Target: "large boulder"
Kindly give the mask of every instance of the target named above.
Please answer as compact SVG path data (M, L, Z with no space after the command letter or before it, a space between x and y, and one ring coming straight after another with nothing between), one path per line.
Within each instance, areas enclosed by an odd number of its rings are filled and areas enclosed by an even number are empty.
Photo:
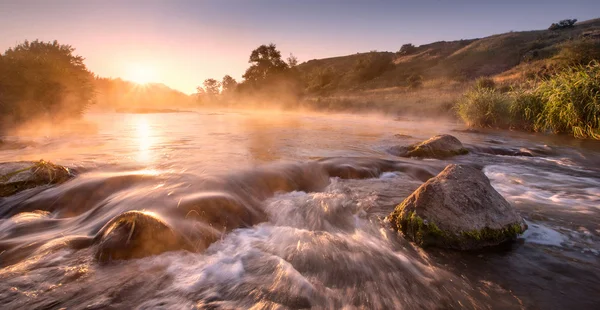
M443 134L445 135L437 135L423 142L407 146L400 146L394 148L390 151L395 155L403 157L438 158L439 159L459 155L463 155L469 152L455 136Z
M74 175L70 169L41 160L37 162L18 162L0 163L0 197L4 197L12 195L23 190L43 185L63 183L73 177Z
M434 246L464 250L478 249L483 247L496 245L513 240L527 228L523 220L513 207L491 186L489 180L481 170L471 166L451 164L435 177L428 180L400 204L388 218L394 229L402 231L407 238L422 246Z

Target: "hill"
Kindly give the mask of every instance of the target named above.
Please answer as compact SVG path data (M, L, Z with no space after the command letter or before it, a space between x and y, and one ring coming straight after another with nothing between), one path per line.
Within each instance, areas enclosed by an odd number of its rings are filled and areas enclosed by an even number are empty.
M314 94L325 94L341 90L362 90L395 87L408 87L412 76L422 77L422 81L441 80L463 82L475 79L482 76L496 76L516 68L538 60L551 58L559 52L562 46L568 42L587 37L600 37L600 19L576 23L573 27L557 30L543 30L512 32L476 39L436 42L415 47L406 52L371 52L331 58L311 60L297 66L307 92Z

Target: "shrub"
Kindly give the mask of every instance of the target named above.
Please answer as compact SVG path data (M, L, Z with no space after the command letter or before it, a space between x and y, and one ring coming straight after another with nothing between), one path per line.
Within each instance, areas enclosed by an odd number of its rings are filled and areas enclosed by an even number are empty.
M554 23L547 29L552 30L558 30L570 28L575 26L574 25L577 21L577 19L564 19L566 20L562 20L557 23Z
M535 131L551 131L557 133L572 133L575 137L600 139L600 64L595 61L586 66L578 65L558 73L553 77L542 82L535 91L544 103L543 109L535 122Z
M410 89L417 89L421 87L423 82L423 78L421 75L415 74L411 74L407 79L408 84Z
M600 59L600 40L591 38L583 39L570 42L564 45L559 52L554 58L555 62L560 66L587 65L592 61Z
M475 88L480 89L480 88L489 89L495 89L496 87L495 81L492 79L488 77L479 77L475 82Z
M456 110L458 114L469 126L482 127L508 128L510 125L510 113L509 108L510 100L509 96L494 89L486 88L476 88L469 90L457 103Z

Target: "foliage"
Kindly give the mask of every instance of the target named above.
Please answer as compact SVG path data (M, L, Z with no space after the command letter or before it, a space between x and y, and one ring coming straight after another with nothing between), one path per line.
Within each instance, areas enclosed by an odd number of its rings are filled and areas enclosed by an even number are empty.
M361 56L355 63L353 73L354 77L357 81L362 82L368 81L374 78L380 76L384 72L393 68L395 68L390 55L381 53L368 53Z
M298 62L298 61L297 57L290 53L289 57L287 59L287 65L290 67L288 68L293 68L297 66Z
M550 27L547 29L552 30L558 30L570 28L574 27L574 25L577 21L577 19L564 19L566 20L562 20L557 23L552 23Z
M410 89L416 89L421 87L423 83L423 78L421 75L415 74L411 74L407 79L408 84Z
M410 55L416 52L417 49L413 44L409 43L401 46L400 50L397 53L397 54L402 55Z
M485 88L473 88L466 93L457 103L456 110L458 114L469 126L482 127L509 128L510 123L509 119L510 115L509 105L511 99L505 94L500 92L495 89Z
M557 133L572 133L575 137L600 139L600 64L595 61L587 66L578 65L561 72L549 79L544 81L537 87L536 92L544 103L544 107L535 124L535 130L544 131L548 130Z
M208 79L207 79L203 82L204 90L207 96L211 97L215 97L219 95L220 91L221 83L214 79L210 78Z
M14 121L21 121L41 116L47 116L54 119L80 116L94 98L93 75L89 72L83 62L84 58L74 54L75 49L69 45L61 45L57 41L47 42L36 40L31 42L27 41L5 51L0 58L0 115L4 117L3 123L7 117Z
M573 66L559 72L528 90L517 90L507 93L501 93L495 89L476 87L467 92L455 107L460 117L470 126L512 128L544 132L563 133L569 133L578 138L589 138L600 139L600 65L596 60L586 66L580 65Z
M268 45L262 45L252 51L248 61L251 65L246 71L243 76L245 80L244 82L252 86L259 86L279 74L283 72L290 67L282 60L280 51L276 49L276 45L272 43Z
M563 46L559 52L554 58L555 62L560 66L586 65L595 60L600 60L600 40L591 38L585 38L578 40L569 42L563 45Z
M488 77L481 77L475 80L475 88L480 89L496 89L496 84L494 80Z
M238 84L236 80L232 77L229 75L225 75L222 80L221 84L222 88L222 94L229 94L233 93L236 89Z

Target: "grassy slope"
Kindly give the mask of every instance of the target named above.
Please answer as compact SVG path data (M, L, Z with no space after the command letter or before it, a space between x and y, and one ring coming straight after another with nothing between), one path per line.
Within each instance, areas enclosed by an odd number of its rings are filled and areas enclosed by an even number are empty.
M297 66L309 94L315 95L309 99L311 105L327 105L333 108L338 105L347 109L372 107L375 103L379 109L389 112L415 112L419 114L443 110L460 95L470 81L480 76L492 76L498 81L507 83L518 82L528 70L535 70L547 59L555 55L560 49L561 44L591 34L597 36L600 32L600 18L578 23L573 28L556 31L544 30L513 32L495 35L479 39L437 42L420 46L410 55L400 55L388 52L379 52L359 53L352 55L308 61ZM369 57L385 62L389 59L391 64L371 78L363 79L357 78L358 62ZM423 87L415 91L408 88L407 78L413 74L420 75L424 78ZM425 102L432 104L430 108L422 107Z

